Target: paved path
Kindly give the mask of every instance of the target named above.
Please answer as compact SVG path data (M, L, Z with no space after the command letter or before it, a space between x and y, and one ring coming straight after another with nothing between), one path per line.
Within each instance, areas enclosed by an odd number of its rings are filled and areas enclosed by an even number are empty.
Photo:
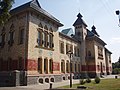
M50 84L46 83L45 84L31 85L27 86L23 86L11 87L0 87L0 90L40 90L49 89L50 88ZM55 83L51 83L53 84L52 87L55 88L62 86L69 85L70 81L69 83L69 80L64 81ZM116 75L109 75L107 76L103 76L105 77L101 79L111 78L115 78ZM75 84L79 83L79 80L73 80L73 84ZM120 76L117 77L120 78Z

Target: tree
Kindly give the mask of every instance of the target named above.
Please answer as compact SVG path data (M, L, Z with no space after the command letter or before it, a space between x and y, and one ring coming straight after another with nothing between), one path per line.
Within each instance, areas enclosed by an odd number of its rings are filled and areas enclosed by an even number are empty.
M8 20L10 16L9 12L14 2L14 0L0 0L0 25L2 25Z
M119 56L118 62L120 63L120 58Z

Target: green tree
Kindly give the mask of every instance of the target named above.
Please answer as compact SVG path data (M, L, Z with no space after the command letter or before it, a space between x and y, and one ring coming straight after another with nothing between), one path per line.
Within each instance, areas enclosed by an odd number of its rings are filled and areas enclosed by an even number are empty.
M9 12L14 2L14 0L0 0L0 25L2 25L8 20L10 16Z

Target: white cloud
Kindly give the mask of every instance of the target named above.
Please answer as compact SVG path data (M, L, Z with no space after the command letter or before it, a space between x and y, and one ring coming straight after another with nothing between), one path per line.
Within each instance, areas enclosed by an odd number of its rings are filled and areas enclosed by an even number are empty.
M115 37L111 39L110 42L112 44L116 44L120 43L120 37Z

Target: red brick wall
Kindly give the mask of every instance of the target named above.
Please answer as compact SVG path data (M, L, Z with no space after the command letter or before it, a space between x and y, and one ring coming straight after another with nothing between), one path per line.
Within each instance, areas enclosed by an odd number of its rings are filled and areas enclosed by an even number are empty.
M37 60L28 59L27 62L27 70L34 71L36 71L38 67Z
M53 71L59 71L60 69L60 63L58 62L53 62Z

